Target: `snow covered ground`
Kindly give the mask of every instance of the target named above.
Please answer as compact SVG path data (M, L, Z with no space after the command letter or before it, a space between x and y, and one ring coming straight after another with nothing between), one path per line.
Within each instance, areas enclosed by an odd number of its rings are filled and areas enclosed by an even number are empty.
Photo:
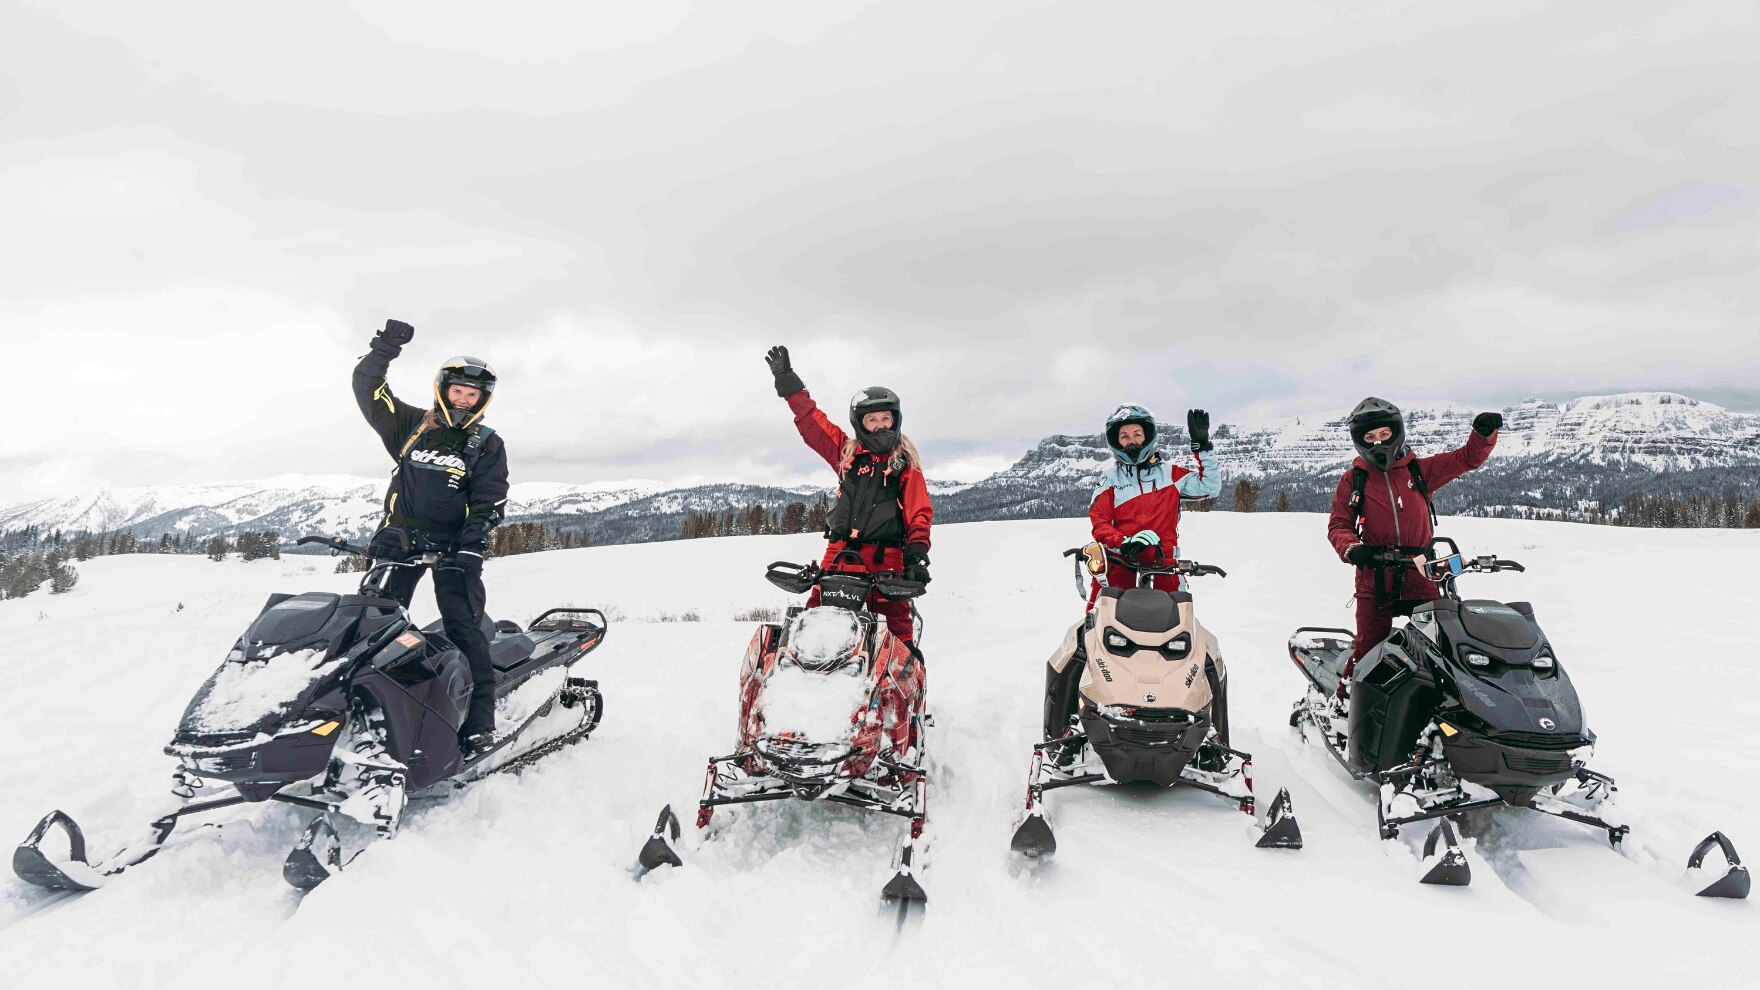
M938 528L932 593L924 601L935 765L924 882L932 900L920 926L899 934L876 902L901 825L826 806L756 808L676 870L636 880L630 867L659 806L672 801L689 824L706 757L726 752L734 737L738 665L751 628L732 613L789 600L760 577L768 561L816 557L823 543L812 536L754 537L557 552L491 562L490 612L524 622L553 604L593 604L615 611L608 642L580 668L605 690L606 719L595 736L518 775L489 779L449 798L412 807L403 832L303 899L280 880L279 864L307 817L285 806L247 808L90 895L55 895L0 878L0 983L8 987L308 987L317 983L488 987L1157 986L1415 986L1473 978L1575 986L1749 986L1760 966L1756 903L1695 900L1669 883L1696 839L1719 827L1760 862L1760 799L1752 785L1760 744L1750 717L1760 693L1749 564L1760 551L1760 532L1627 530L1511 520L1446 519L1443 528L1468 550L1522 559L1529 573L1468 578L1469 594L1533 601L1602 739L1593 765L1618 779L1634 858L1613 853L1599 834L1534 815L1498 811L1469 851L1475 882L1466 890L1419 886L1413 855L1375 838L1373 797L1285 725L1302 683L1283 646L1296 624L1350 625L1348 572L1329 554L1313 514L1191 515L1182 539L1188 555L1227 567L1232 577L1197 582L1197 608L1229 659L1236 744L1255 753L1261 794L1289 785L1308 846L1299 852L1257 850L1248 819L1198 791L1063 790L1050 798L1060 853L1036 869L1011 860L1008 845L1039 720L1043 661L1080 608L1061 550L1085 541L1083 521L984 523ZM72 594L0 602L0 664L8 707L0 723L0 842L17 841L52 807L69 811L105 855L162 803L172 761L160 753L184 706L270 592L349 588L324 557L250 562L144 556L90 560ZM650 621L694 608L701 623ZM435 616L425 585L419 619Z

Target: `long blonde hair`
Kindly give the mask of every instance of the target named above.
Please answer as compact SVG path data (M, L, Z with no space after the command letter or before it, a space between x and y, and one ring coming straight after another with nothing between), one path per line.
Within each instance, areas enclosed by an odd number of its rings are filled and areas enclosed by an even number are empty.
M908 437L901 434L898 446L887 460L887 473L901 473L906 469L913 466L920 468L921 464L919 454L913 443ZM849 437L843 446L840 456L838 469L840 476L848 471L856 454L858 444L854 437Z

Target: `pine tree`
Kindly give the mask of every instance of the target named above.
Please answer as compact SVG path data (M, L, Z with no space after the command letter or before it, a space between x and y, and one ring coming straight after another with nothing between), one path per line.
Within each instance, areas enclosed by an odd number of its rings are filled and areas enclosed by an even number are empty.
M1280 491L1276 502L1274 511L1279 512L1287 512L1291 511L1291 506L1287 491Z

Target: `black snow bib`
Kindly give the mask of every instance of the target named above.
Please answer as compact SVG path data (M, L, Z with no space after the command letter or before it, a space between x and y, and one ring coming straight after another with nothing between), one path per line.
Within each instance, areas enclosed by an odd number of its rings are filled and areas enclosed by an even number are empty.
M864 451L858 454L841 478L836 501L828 518L826 535L828 539L857 544L903 547L905 534L900 473L887 471L887 460Z

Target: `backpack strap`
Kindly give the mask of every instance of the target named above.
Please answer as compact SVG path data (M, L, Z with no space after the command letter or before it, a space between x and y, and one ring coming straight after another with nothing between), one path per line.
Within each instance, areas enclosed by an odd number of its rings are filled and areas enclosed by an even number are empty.
M1352 514L1353 528L1360 539L1362 535L1364 508L1364 491L1368 472L1364 468L1353 466L1351 470L1351 477L1352 493L1349 504Z
M1433 530L1438 526L1438 517L1425 480L1418 466L1418 461L1415 457L1408 465L1408 469L1413 487L1423 499L1429 513Z

